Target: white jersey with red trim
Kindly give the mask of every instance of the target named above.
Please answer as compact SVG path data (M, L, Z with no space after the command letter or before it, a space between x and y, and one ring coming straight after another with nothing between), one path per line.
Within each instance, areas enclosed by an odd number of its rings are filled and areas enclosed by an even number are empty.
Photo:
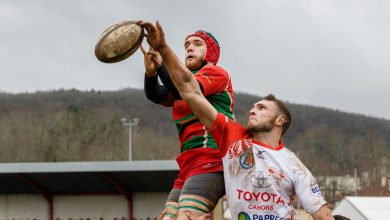
M319 186L310 172L298 158L280 142L279 147L273 148L263 143L253 140L247 132L245 128L220 113L211 130L213 137L221 148L223 159L226 192L229 206L232 215L232 219L269 220L293 220L298 218L292 205L293 196L296 195L306 211L312 214L321 208L326 202L319 189Z

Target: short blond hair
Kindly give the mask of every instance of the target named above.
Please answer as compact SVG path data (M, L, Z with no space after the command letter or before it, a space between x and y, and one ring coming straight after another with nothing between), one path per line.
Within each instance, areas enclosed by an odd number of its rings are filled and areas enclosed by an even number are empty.
M279 99L278 99L272 94L268 94L267 96L263 97L263 100L271 101L275 103L277 105L279 113L285 116L286 118L285 124L284 122L282 129L283 127L282 135L287 131L291 124L291 120L292 120L290 111L284 103L284 102Z

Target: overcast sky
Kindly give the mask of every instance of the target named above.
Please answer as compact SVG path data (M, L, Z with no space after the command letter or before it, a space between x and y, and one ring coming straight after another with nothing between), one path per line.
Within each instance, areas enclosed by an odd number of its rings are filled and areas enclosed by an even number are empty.
M271 93L291 103L315 105L349 112L390 119L390 4L389 0L240 0L198 0L194 1L172 0L141 0L137 1L121 0L60 0L0 0L0 91L16 93L76 88L82 90L115 90L129 87L136 88L143 88L143 57L140 50L123 62L112 64L99 63L94 54L94 46L101 32L112 24L122 20L136 20L141 19L153 21L159 20L165 30L167 40L179 56L183 57L183 38L189 33L199 29L210 31L215 35L221 46L221 54L219 65L225 68L232 76L234 90L262 96Z

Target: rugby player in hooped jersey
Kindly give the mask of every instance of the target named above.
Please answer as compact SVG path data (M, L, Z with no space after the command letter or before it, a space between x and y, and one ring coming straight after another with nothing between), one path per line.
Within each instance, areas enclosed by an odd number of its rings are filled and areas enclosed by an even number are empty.
M186 102L181 99L180 95L170 80L168 73L163 64L163 60L157 51L150 48L147 52L142 46L141 48L144 54L145 74L145 83L144 90L148 99L158 104L172 108L172 116L179 132L179 139L181 146L181 152L177 159L180 170L179 174L169 195L165 206L167 210L163 220L182 219L186 219L184 212L189 213L190 216L202 213L208 213L212 211L220 198L225 194L223 171L222 162L218 148L210 133L193 113L191 109ZM189 69L197 80L202 89L203 95L207 97L208 101L220 112L233 119L233 115L232 110L234 102L233 91L231 84L230 75L224 69L217 65L219 57L220 51L219 45L215 37L210 33L203 31L196 31L186 37L184 45L185 53L185 67ZM158 81L159 77L163 83L162 86Z
M229 206L233 219L272 220L290 220L297 219L296 212L291 204L292 198L296 195L306 211L310 213L315 220L334 219L326 205L326 202L319 189L318 185L310 172L292 152L287 149L281 141L281 137L287 130L292 120L288 109L281 101L270 95L255 103L249 112L250 114L246 128L222 114L218 113L202 94L200 87L192 73L183 65L165 40L164 33L158 21L155 26L149 22L139 22L147 31L147 40L150 46L159 52L174 84L180 94L200 120L211 132L219 148L223 162L226 192Z

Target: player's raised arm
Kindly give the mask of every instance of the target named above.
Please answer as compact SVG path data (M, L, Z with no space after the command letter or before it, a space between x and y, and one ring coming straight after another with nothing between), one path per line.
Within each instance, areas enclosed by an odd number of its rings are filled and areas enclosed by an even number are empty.
M163 59L166 67L175 86L178 90L181 96L187 103L200 120L206 127L210 128L216 118L217 112L211 104L206 100L202 94L201 90L197 81L191 72L185 66L179 59L167 43L165 37L163 30L159 22L157 21L155 26L149 22L139 21L138 24L145 28L147 32L147 41L151 47L160 52Z

